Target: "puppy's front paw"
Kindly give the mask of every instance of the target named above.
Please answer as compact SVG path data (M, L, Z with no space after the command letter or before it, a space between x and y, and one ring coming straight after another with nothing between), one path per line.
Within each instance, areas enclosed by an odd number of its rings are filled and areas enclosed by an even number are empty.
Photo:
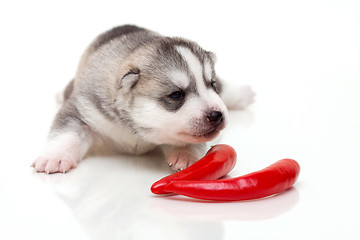
M167 159L168 165L175 171L179 171L191 165L195 162L196 162L197 158L189 152L188 151L180 150L176 150L169 155Z
M45 150L41 156L35 160L31 166L38 172L55 173L59 172L64 173L75 167L81 158L80 151L80 143L79 139L76 134L72 133L65 133L54 138L48 141Z
M49 153L42 156L38 158L33 162L32 167L34 167L35 171L39 172L54 173L63 173L67 172L71 169L76 167L78 160L74 158L57 153L53 153L53 154Z

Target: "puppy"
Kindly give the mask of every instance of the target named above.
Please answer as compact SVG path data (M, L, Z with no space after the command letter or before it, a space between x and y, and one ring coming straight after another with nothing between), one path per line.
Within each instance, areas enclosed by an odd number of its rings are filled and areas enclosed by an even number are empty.
M164 37L154 32L133 25L126 25L111 29L97 37L87 49L81 58L75 78L69 83L64 92L62 105L53 122L44 152L32 165L37 172L55 173L59 172L64 173L75 167L91 148L104 148L132 154L140 154L145 153L157 147L161 148L170 167L175 170L181 170L196 161L204 152L204 143L215 138L226 125L228 120L227 108L220 96L223 90L214 70L214 55L204 50L195 43L181 38ZM232 105L242 108L253 102L253 94L250 88L245 87L229 99Z

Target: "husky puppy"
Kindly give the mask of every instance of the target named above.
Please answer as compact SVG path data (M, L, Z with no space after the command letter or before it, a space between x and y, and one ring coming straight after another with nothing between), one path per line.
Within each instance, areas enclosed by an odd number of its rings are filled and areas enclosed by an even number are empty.
M75 167L91 148L102 147L132 154L142 154L157 147L161 148L170 167L176 170L183 169L197 160L203 153L203 143L214 139L226 125L228 120L227 108L220 96L222 88L214 72L214 55L204 50L195 43L181 38L165 37L151 31L131 25L126 25L111 29L97 37L87 49L81 59L75 77L64 90L62 105L53 122L44 152L32 165L38 172L54 173L59 172L64 173ZM239 92L232 98L233 104L244 107L252 102L253 96L251 90L245 88L244 93Z

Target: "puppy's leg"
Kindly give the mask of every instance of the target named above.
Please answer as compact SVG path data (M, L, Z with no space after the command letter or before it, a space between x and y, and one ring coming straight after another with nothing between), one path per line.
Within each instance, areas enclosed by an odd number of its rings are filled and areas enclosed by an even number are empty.
M64 173L77 166L77 164L85 155L92 143L92 136L90 128L85 123L80 120L79 115L75 107L70 104L65 102L56 117L49 134L47 143L43 152L40 157L36 159L32 165L37 172L55 173L60 172Z
M228 109L233 110L240 110L244 109L255 101L255 93L250 86L246 85L233 86L217 78L217 82L219 85L220 95L221 97Z
M205 144L188 144L190 145L182 146L183 147L175 146L163 146L162 149L169 167L170 167L175 171L179 171L191 165L195 162L200 159L200 158L203 154L205 150Z

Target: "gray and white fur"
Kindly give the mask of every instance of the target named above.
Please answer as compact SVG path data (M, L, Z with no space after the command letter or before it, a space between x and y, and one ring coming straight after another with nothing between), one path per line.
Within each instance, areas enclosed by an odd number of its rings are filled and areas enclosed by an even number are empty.
M228 118L227 108L219 94L225 94L214 70L214 54L204 50L194 42L179 38L165 37L151 31L131 25L126 25L111 29L97 37L87 49L81 58L76 75L66 88L64 92L62 105L53 122L44 151L40 157L36 159L32 166L39 172L53 173L58 172L65 173L76 166L92 148L103 148L133 154L145 153L157 147L161 148L170 167L176 170L183 169L197 160L204 152L204 143L215 138L226 125ZM250 88L242 86L236 96L228 97L233 108L243 108L252 102L254 96Z

